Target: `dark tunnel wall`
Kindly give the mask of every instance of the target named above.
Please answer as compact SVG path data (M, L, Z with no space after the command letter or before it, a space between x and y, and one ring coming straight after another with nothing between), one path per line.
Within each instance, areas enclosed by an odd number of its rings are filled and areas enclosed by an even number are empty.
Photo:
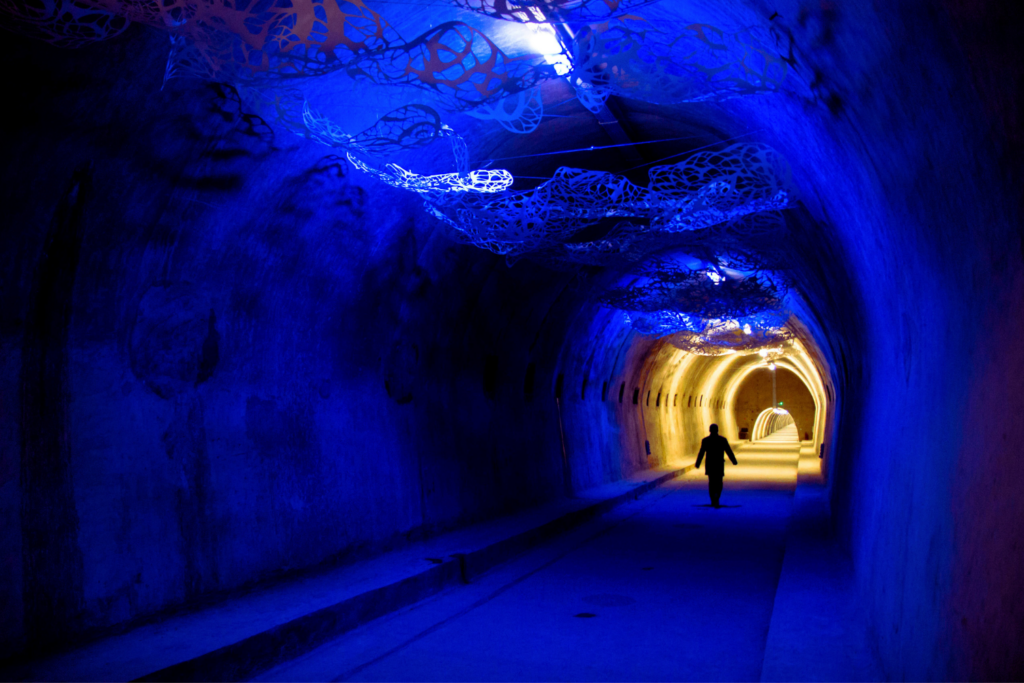
M1019 55L1003 29L1012 21L999 3L940 7L903 3L818 8L793 2L774 4L800 48L802 67L815 75L817 97L824 106L812 110L738 103L752 122L771 125L774 139L798 165L806 203L824 231L837 235L843 260L819 266L849 272L854 292L842 291L832 273L822 273L823 286L807 289L810 309L820 312L842 403L833 508L850 543L886 674L898 679L1019 678L1024 666L1021 653L1023 564L1014 550L1024 507L1005 487L1019 488L1024 479L1015 444L1024 436L1019 395L993 373L997 364L1013 374L1024 356L1011 311L1024 310L1021 228L1019 128L1014 128L1021 73ZM1006 61L978 62L998 50ZM813 255L805 253L806 273L814 272ZM982 419L980 405L994 408ZM793 243L802 253L810 243Z
M446 241L412 196L342 171L323 149L281 133L271 138L212 87L173 82L161 91L166 38L134 28L118 39L71 53L9 37L4 54L35 66L12 74L14 133L4 137L0 407L1 557L0 654L63 642L320 562L356 558L414 538L689 457L709 420L727 424L733 408L724 393L702 392L719 361L681 357L665 343L640 339L592 299L604 282L517 264ZM834 518L852 553L885 672L892 678L1020 678L1024 569L1019 550L1024 471L1017 454L1024 437L1019 379L1024 368L1024 249L1021 238L1020 59L1011 27L1020 27L999 3L835 4L757 1L700 5L707 20L771 17L807 94L775 94L660 110L624 104L635 130L648 140L669 137L684 121L712 121L725 136L750 135L779 149L791 161L804 205L791 218L792 279L804 294L799 313L820 354L837 420L827 435ZM697 398L698 408L658 404L658 393Z
M349 561L437 532L614 480L666 460L663 452L647 456L641 433L602 392L603 382L632 384L647 356L617 315L588 304L593 290L572 276L523 263L511 270L495 255L447 241L413 196L349 173L322 149L286 135L269 137L216 88L174 82L160 90L165 47L161 35L135 29L121 40L69 54L26 42L43 83L19 124L22 135L4 140L7 159L34 159L31 174L15 163L4 166L3 189L10 227L4 234L4 506L3 653L53 646L324 562ZM122 70L130 54L135 70Z

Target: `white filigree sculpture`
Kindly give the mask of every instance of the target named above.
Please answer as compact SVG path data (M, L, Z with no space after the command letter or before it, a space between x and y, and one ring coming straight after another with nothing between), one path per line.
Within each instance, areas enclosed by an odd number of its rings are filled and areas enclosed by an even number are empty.
M794 197L787 163L768 146L740 143L716 152L701 152L676 164L651 168L649 188L642 188L615 174L562 167L550 179L533 190L484 197L478 193L427 197L430 211L463 236L465 241L500 254L517 257L542 251L549 260L555 247L586 227L611 217L645 221L649 233L685 233L732 221L754 212L776 211L790 206Z
M507 170L479 170L466 173L453 173L425 176L414 173L394 164L387 164L381 169L373 168L348 152L347 160L358 169L394 187L427 195L451 193L498 193L508 188L514 180Z
M675 27L651 23L637 15L628 15L585 27L577 35L573 47L572 81L582 102L596 112L610 94L660 104L718 100L779 89L787 74L788 64L778 52L770 32L763 26L746 27L733 31L726 31L707 24L693 23L678 31Z

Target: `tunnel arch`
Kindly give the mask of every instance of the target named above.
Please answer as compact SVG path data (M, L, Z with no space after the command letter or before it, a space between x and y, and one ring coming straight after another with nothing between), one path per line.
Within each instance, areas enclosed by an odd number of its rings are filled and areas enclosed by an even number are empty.
M765 438L786 427L795 424L792 415L787 411L783 413L777 412L777 409L769 407L760 412L755 419L751 434L751 440L755 442Z
M171 79L161 88L168 61L166 36L134 26L113 41L68 54L10 34L3 45L10 62L33 65L11 74L11 90L21 94L2 184L11 229L4 234L1 403L11 407L2 433L4 557L23 558L4 567L3 655L93 629L114 628L288 572L387 547L562 496L658 465L691 462L696 440L713 420L736 439L735 400L742 376L758 359L685 357L666 341L638 337L622 318L594 301L607 276L556 272L452 243L414 196L339 167L307 139L263 139L207 85ZM1015 678L1020 673L1019 619L1024 569L1017 550L1023 472L1007 444L1024 442L1019 390L1024 322L1006 312L1024 309L1020 203L1019 68L1013 20L998 3L942 2L924 14L899 3L813 7L793 0L772 4L727 1L705 4L709 20L769 25L794 66L792 91L666 107L612 100L625 128L644 141L693 136L661 151L667 155L749 134L790 159L800 200L787 222L799 352L779 361L805 380L816 403L814 447L821 452L835 524L852 557L878 649L891 678ZM453 126L480 141L474 152L500 157L607 143L608 127L574 105L568 114L545 119L536 143L464 115ZM556 157L536 157L507 165L523 178L551 176ZM587 377L620 381L619 402L581 389ZM430 149L396 159L448 170L449 157ZM688 400L658 407L639 398L660 385ZM608 169L630 169L656 157L629 160L621 148L606 156ZM554 83L543 93L550 103L572 98L569 83ZM532 366L535 390L527 401L523 377ZM565 388L557 406L553 389L561 375Z
M733 415L738 427L746 427L750 433L754 433L753 426L765 406L771 406L773 379L777 385L777 400L782 402L781 406L791 414L801 440L813 441L817 430L816 412L821 399L816 400L813 393L813 383L807 380L793 364L780 359L774 362L774 370L764 363L750 366L738 384L733 398L734 406Z
M762 356L733 354L715 357L692 354L673 347L668 338L648 339L634 335L628 351L634 384L642 393L662 387L663 397L677 394L693 398L659 408L654 405L624 406L628 409L612 418L624 426L624 432L634 434L628 445L646 458L646 446L652 447L649 462L683 464L695 457L701 438L707 435L709 424L718 423L722 434L731 440L738 439L738 428L735 417L737 389L748 375L764 362ZM778 361L785 370L797 376L815 399L813 448L819 448L825 431L835 428L828 415L832 407L824 390L827 380L823 380L813 354L806 351L805 342L797 342L787 356ZM823 472L827 474L825 459L821 459Z

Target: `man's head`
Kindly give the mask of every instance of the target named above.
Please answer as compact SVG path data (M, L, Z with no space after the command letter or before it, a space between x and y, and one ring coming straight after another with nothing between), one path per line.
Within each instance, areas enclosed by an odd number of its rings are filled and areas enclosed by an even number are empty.
M710 428L710 434L713 435L717 435L719 429L717 424L711 424L709 430Z

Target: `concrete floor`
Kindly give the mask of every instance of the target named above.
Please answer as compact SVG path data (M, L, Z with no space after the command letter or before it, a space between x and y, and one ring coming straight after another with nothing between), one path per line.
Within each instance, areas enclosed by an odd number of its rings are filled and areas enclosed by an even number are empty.
M695 471L519 557L465 586L453 589L368 624L297 659L265 672L259 680L397 680L867 680L879 678L856 608L848 565L820 533L827 512L813 492L797 494L798 470L803 483L817 458L801 449L792 426L763 441L737 449L738 468L727 463L723 509L710 509L705 476ZM802 511L803 521L793 526L794 510ZM787 557L787 542L796 549Z

